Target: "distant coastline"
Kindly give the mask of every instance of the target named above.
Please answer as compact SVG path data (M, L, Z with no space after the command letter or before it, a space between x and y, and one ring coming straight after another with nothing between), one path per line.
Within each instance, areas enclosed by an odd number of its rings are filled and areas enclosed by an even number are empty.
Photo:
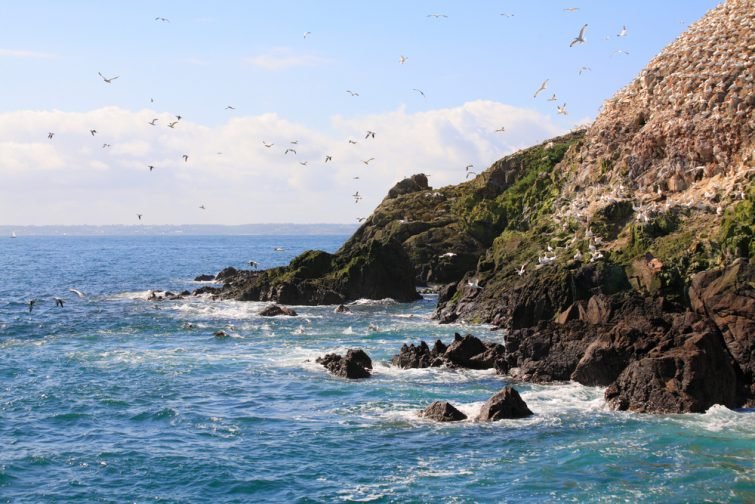
M85 225L54 225L34 226L28 225L22 226L0 225L0 236L11 237L14 232L19 238L25 236L179 236L220 235L337 235L353 233L357 228L357 224L337 224L323 223L305 224L283 223L263 223L261 224L227 225Z

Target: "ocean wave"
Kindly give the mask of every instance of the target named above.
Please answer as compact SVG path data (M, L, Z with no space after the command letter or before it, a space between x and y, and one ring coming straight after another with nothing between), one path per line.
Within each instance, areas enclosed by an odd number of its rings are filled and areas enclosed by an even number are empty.
M755 411L751 410L732 410L722 405L713 405L703 414L685 414L671 416L674 420L682 424L683 427L696 430L701 430L719 433L738 438L755 439Z

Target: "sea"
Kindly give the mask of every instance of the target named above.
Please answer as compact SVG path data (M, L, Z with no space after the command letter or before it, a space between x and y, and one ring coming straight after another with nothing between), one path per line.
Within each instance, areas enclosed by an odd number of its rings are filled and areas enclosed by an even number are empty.
M351 314L334 313L334 306L294 306L299 316L268 318L258 316L265 303L210 300L207 296L157 302L148 300L151 290L179 292L213 284L192 280L201 273L215 273L228 266L247 268L251 259L264 268L285 264L305 249L337 250L347 236L131 236L127 237L21 236L0 240L0 502L58 503L63 502L312 502L755 502L755 411L714 406L704 414L652 415L610 411L603 400L604 390L572 383L532 384L515 382L494 372L439 369L401 370L389 363L404 343L453 339L454 332L474 334L484 340L505 343L505 333L476 325L439 325L430 317L438 298L429 294L413 304L360 300L350 304ZM515 386L534 414L531 418L487 423L473 421L484 401L507 385ZM372 378L352 381L333 376L314 361L318 356L351 348L364 348L375 364ZM471 419L445 425L420 418L418 412L435 400L449 400ZM230 337L216 338L214 332L223 330ZM28 300L38 300L30 312Z

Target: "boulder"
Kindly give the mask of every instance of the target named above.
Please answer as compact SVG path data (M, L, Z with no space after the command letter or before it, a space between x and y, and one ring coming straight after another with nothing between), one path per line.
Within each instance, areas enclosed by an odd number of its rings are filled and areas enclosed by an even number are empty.
M529 409L519 394L514 388L507 386L483 404L478 420L483 422L496 421L504 419L514 419L527 417L533 414Z
M468 368L478 368L479 364L471 359L476 356L485 353L488 349L484 343L476 337L470 334L463 337L459 334L455 332L454 340L444 353L444 357L457 366Z
M221 330L220 330L213 332L213 336L218 339L224 339L230 336L225 332Z
M416 347L413 343L409 345L403 344L398 355L394 355L391 362L395 366L406 369L411 368L423 368L439 366L443 365L443 361L439 357L439 355L435 349L440 341L436 342L436 346L432 352L425 341L421 341Z
M215 280L215 276L214 275L206 274L201 274L194 278L194 281L211 281Z
M349 349L345 357L338 354L326 354L325 356L317 358L316 362L324 366L328 371L337 376L350 379L355 379L370 378L372 366L371 360L365 352L360 349Z
M721 404L730 408L737 406L737 380L734 363L726 349L721 333L713 327L701 327L697 326L697 332L688 335L683 344L676 346L673 341L657 347L645 357L629 364L614 383L606 389L605 397L610 406L616 409L640 412L667 413L704 412L714 404Z
M467 416L449 403L445 401L435 401L419 414L422 417L441 422L450 422L459 421L467 419Z
M293 309L275 304L272 304L263 309L259 314L261 316L270 317L282 315L291 316L295 316L298 314Z
M390 189L385 199L387 200L396 198L402 195L429 189L427 176L423 174L417 174L401 180Z
M346 314L351 313L351 310L346 306L342 304L339 304L336 309L335 307L334 313L342 313Z
M240 272L235 268L231 267L227 267L220 272L216 275L215 280L220 281L225 281L232 278L236 276Z

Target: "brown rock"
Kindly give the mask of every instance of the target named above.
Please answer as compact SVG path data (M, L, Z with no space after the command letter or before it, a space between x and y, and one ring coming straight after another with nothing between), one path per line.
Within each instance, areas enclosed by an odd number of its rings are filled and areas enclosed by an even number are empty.
M369 370L372 369L372 365L371 360L363 350L359 349L349 349L345 357L337 354L326 354L325 356L317 358L316 362L323 365L328 371L337 376L350 379L357 379L368 378L372 375Z
M435 401L433 403L420 413L420 416L441 422L448 422L459 421L467 419L467 416L449 403L445 401Z
M297 314L293 309L275 304L273 304L263 309L258 315L263 316L270 317L282 315L291 316L296 316Z
M482 407L478 420L485 422L506 419L524 418L533 414L529 409L516 390L508 386L490 398Z
M587 322L594 325L607 323L611 315L611 310L610 301L605 295L594 295L589 299L585 316Z

